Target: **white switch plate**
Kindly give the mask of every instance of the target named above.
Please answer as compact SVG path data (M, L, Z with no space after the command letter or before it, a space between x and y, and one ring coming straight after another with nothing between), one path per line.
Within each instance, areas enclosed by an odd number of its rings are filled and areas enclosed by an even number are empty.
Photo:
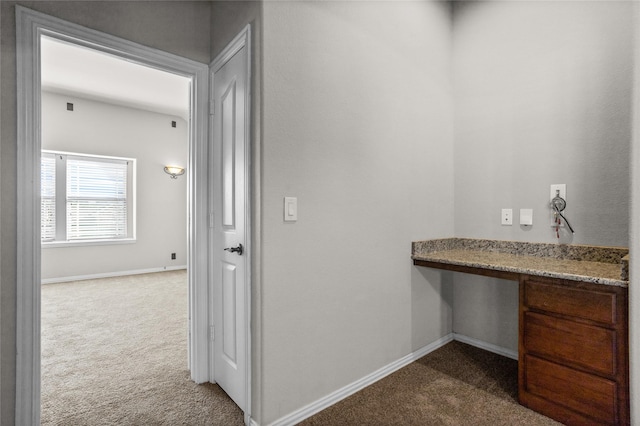
M501 223L502 225L511 226L513 222L513 213L512 209L502 209L501 214Z
M292 222L297 221L297 197L284 197L284 222Z
M533 225L533 209L520 209L520 225L524 225L529 226Z

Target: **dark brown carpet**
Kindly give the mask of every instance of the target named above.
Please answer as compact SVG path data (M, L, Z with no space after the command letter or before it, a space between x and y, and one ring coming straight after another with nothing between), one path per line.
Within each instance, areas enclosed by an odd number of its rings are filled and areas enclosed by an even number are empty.
M323 425L491 425L559 425L552 420L517 404L517 361L494 354L459 342L452 342L355 394L302 422L304 426Z

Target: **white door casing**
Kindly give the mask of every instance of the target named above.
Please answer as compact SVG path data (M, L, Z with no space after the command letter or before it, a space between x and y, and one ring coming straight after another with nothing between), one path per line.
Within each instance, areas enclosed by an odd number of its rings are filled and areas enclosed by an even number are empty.
M17 190L17 297L16 318L16 424L33 425L40 424L40 301L40 209L39 200L41 136L40 127L40 36L44 35L114 55L129 61L191 78L191 118L189 124L189 163L187 168L189 184L189 231L188 247L189 255L189 362L192 380L200 384L209 380L208 310L208 245L206 235L209 190L207 176L207 114L209 99L208 77L209 69L206 65L93 30L16 5L17 105Z
M250 132L249 128L250 96L249 26L239 34L211 65L211 115L210 184L213 189L211 204L211 244L212 262L210 283L212 314L211 319L212 353L210 370L213 376L212 380L219 384L245 413L245 422L249 422L250 394L250 341L249 337L250 313L250 248L249 227L250 222L249 191Z

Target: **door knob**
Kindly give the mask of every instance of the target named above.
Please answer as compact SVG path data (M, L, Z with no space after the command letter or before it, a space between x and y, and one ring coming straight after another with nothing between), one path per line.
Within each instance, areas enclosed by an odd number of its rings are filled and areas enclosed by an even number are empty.
M224 248L225 251L229 251L231 253L238 253L238 255L242 255L243 253L243 248L242 244L240 244L236 247L234 247Z

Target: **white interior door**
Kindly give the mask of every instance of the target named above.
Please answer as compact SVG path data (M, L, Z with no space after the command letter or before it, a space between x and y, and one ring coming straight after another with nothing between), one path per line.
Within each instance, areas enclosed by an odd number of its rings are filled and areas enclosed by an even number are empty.
M211 274L212 338L212 364L213 380L220 385L246 414L249 399L247 376L249 353L248 328L249 295L248 228L249 213L248 202L248 154L249 150L248 117L249 98L248 85L248 49L245 43L240 49L235 49L212 66L212 147L210 161L213 187L211 246L213 262Z

